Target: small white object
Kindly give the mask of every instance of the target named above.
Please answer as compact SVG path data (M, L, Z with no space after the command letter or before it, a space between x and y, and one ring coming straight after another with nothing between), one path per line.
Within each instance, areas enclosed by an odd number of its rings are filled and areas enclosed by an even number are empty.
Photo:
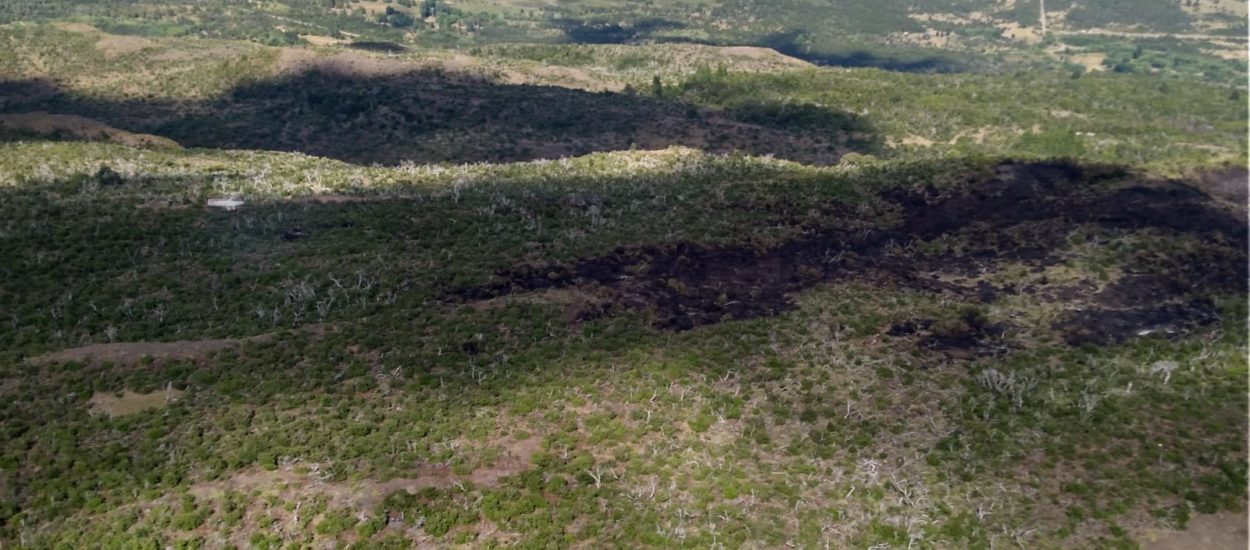
M233 211L245 203L242 199L234 198L214 198L207 201L207 206L215 208L221 208L228 211Z
M1174 361L1159 361L1150 366L1150 373L1156 375L1163 374L1164 380L1164 384L1166 384L1170 381L1170 377L1173 372L1178 369L1180 365Z

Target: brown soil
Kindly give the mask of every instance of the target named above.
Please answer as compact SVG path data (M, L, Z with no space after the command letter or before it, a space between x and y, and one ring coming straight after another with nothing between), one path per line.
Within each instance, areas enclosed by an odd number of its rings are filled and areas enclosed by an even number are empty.
M55 22L52 26L64 31L83 34L100 32L98 29L90 25L84 23L64 22Z
M326 470L315 464L287 464L272 470L254 468L220 479L195 483L187 491L199 499L216 499L228 491L251 495L253 504L246 508L243 524L271 526L280 532L299 533L299 519L307 520L308 509L300 507L318 499L324 499L327 509L345 508L371 516L376 512L385 512L390 532L406 531L409 536L417 535L397 512L378 509L388 496L397 492L417 493L426 488L450 489L470 483L478 487L495 487L503 477L520 473L531 468L530 457L539 447L539 437L522 440L508 440L501 442L507 454L493 465L477 469L465 476L455 475L445 465L421 465L410 468L408 477L382 481L366 480L324 481ZM236 529L226 537L228 541L239 547L249 547L245 529ZM268 496L278 497L284 502L297 504L294 508L271 507L264 504ZM162 501L169 502L174 496L168 495L146 505Z
M1182 531L1162 530L1151 530L1140 534L1137 538L1143 550L1243 550L1250 547L1247 525L1247 517L1245 513L1227 512L1213 515L1201 515L1191 519L1186 530Z
M113 417L125 416L147 410L161 408L178 399L184 392L171 388L145 393L138 393L128 390L119 395L111 393L95 393L89 401L91 414L103 414Z
M180 145L168 138L147 134L131 133L92 119L76 115L56 114L41 112L31 112L0 115L0 128L9 128L44 135L57 135L65 137L90 140L109 141L137 147L166 148L176 148Z
M537 437L531 437L523 440L509 441L504 444L506 455L494 464L488 467L477 468L470 474L469 478L475 485L491 487L498 485L501 478L522 472L529 469L531 457L541 449L541 439Z
M408 57L396 59L355 52L342 52L331 55L323 55L311 50L299 48L285 48L281 52L274 66L277 75L297 75L313 71L341 76L362 77L393 77L421 70L440 69L452 74L473 73L479 62L476 58L461 54L456 54L448 58L418 58ZM333 45L328 42L322 45Z
M1245 290L1247 233L1245 223L1193 187L1178 182L1137 180L1119 169L1051 163L997 165L995 175L961 186L959 192L890 190L879 196L902 220L895 225L866 231L852 226L816 228L807 235L764 250L748 246L713 247L689 243L625 249L563 265L522 265L499 274L496 283L453 291L450 300L477 301L537 290L574 287L594 290L594 295L611 297L609 306L585 312L586 316L604 315L619 307L653 312L655 327L681 331L726 320L776 315L793 307L789 295L825 281L855 279L877 285L948 294L970 303L993 301L1003 292L1016 293L1023 289L993 287L974 276L994 271L1003 260L1039 266L1054 265L1074 226L1088 224L1123 233L1145 230L1174 234L1194 234L1225 245L1201 264L1226 266L1196 274L1185 257L1143 260L1128 268L1150 270L1151 278L1131 278L1100 293L1095 301L1065 316L1056 326L1071 343L1111 342L1157 332L1173 334L1217 319L1209 295ZM986 324L927 341L931 347L979 346L1001 335L1005 328ZM962 253L926 254L905 244L957 237L968 246ZM832 213L850 207L830 205Z
M789 65L797 67L803 67L810 66L810 63L803 60L782 54L775 50L770 48L743 46L731 46L718 49L717 53L732 58L744 58L752 60L765 60L784 65Z
M199 483L191 487L190 492L197 496L211 496L230 490L248 493L254 491L276 491L290 501L315 495L327 495L335 506L348 506L364 510L373 510L390 494L400 491L414 493L426 488L447 488L468 481L479 487L495 487L503 477L524 472L531 467L530 458L540 447L540 438L534 437L525 440L509 441L504 444L506 455L494 464L476 469L466 476L455 475L448 466L436 465L414 466L409 477L392 479L381 482L367 480L338 482L318 481L314 474L302 474L286 467L273 470L252 469L217 481Z
M1068 61L1083 66L1089 71L1093 72L1107 70L1103 63L1107 57L1105 53L1097 52L1085 53L1074 54L1068 57Z
M223 61L227 59L236 59L243 52L243 48L236 45L218 45L196 49L168 49L147 55L147 60L164 62L175 61L190 61L208 58L213 58Z
M331 46L349 44L350 41L342 39L338 39L326 36L316 35L300 34L300 38L315 46Z
M620 91L624 86L614 82L609 83L588 73L583 69L575 67L553 66L544 66L533 69L533 75L523 74L509 74L508 83L522 84L531 82L555 85L592 91ZM453 60L444 64L444 69L452 72L463 70L463 66L458 68L453 64Z
M275 66L277 74L299 74L314 70L342 76L387 76L403 74L414 69L417 65L409 61L397 60L352 53L341 53L330 56L320 56L316 52L305 49L293 48L285 48L281 52Z
M156 46L156 43L145 38L134 36L128 36L106 35L96 42L95 47L101 51L108 57L117 57L136 52Z
M99 344L67 349L31 358L29 362L36 365L77 361L97 361L121 364L134 364L145 358L160 359L194 359L201 358L213 352L233 347L240 344L243 340L229 339L162 342L134 342Z
M165 342L122 342L95 344L62 350L34 357L27 360L31 365L41 365L74 361L83 362L111 362L117 364L135 364L147 358L154 360L179 360L202 359L215 352L235 347L247 342L266 342L282 332L271 332L245 338L192 340ZM329 331L335 331L335 325L326 323L317 323L301 326L298 330L315 337L322 337Z

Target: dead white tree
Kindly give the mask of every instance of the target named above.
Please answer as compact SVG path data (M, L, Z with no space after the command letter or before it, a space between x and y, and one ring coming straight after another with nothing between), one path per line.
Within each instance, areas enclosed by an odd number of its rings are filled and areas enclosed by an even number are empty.
M1047 31L1047 19L1045 5L1045 0L1039 0L1040 2L1041 33L1043 41L1046 37Z

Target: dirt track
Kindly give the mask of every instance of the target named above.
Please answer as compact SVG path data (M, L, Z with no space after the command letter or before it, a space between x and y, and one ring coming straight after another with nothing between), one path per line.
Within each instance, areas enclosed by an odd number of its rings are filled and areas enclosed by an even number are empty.
M1057 35L1082 36L1112 36L1130 38L1170 38L1188 40L1224 40L1244 42L1249 39L1245 36L1190 33L1183 33L1179 34L1155 32L1137 32L1115 31L1096 29L1088 29L1076 31L1052 30L1051 32Z

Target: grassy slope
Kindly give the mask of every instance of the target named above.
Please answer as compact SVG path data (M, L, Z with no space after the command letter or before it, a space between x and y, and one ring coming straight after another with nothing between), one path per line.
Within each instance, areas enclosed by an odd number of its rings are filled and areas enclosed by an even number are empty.
M256 147L299 150L364 162L509 160L641 146L683 145L718 150L740 149L811 162L831 162L850 149L885 157L937 157L966 154L1068 156L1176 171L1185 166L1246 162L1244 92L1207 84L1178 82L1144 75L1093 74L1074 79L1062 72L1031 72L1006 75L918 75L867 69L814 69L779 56L700 47L522 46L485 48L472 57L425 49L394 56L332 50L284 50L219 41L158 40L125 55L111 55L97 45L105 35L63 31L45 26L18 25L0 29L0 37L17 47L0 70L10 80L47 79L59 86L59 93L43 97L18 90L0 97L9 111L51 110L93 116L124 130L161 134L195 145L231 148ZM663 100L651 99L651 79L658 74L666 86ZM302 72L318 66L347 74L332 79ZM625 84L634 87L642 98L618 95ZM355 100L353 86L365 91L369 101ZM734 67L728 75L707 68ZM294 132L290 128L315 128L313 132Z
M819 125L832 113L852 112L874 126L882 147L829 168L742 155L708 156L687 149L593 154L573 159L492 165L368 167L294 154L211 150L142 150L106 143L15 141L0 144L0 258L0 304L6 329L0 332L0 539L30 546L287 546L331 542L405 545L403 538L440 545L777 546L1130 546L1132 529L1145 525L1183 526L1191 514L1245 507L1245 288L1216 284L1245 264L1244 245L1207 225L1188 227L1188 194L1120 211L1098 197L1138 198L1141 176L1079 177L1054 198L1085 197L1062 216L1003 225L994 220L831 256L836 271L731 264L716 277L769 268L794 277L793 309L675 332L653 326L666 307L630 307L658 295L701 308L706 289L674 276L623 287L670 262L700 262L702 247L727 247L726 257L750 258L830 232L847 241L908 227L908 202L934 188L932 201L1011 188L987 155L1066 155L1172 173L1245 160L1245 103L1224 88L1133 76L939 75L753 66L754 72L693 71L720 55L706 50L682 51L700 61L675 64L650 49L609 46L573 50L569 67L644 88L656 72L670 84L667 98L765 125ZM51 78L77 101L126 102L150 92L176 112L273 76L281 51L228 41L155 41L149 49L110 58L97 48L99 37L20 25L3 29L6 42L26 45L0 66L7 78ZM227 350L181 359L31 363L39 354L95 343L257 337ZM1099 345L1069 346L1075 311L1127 310L1126 328L1141 329L1160 291L1185 313L1175 338L1158 333ZM118 418L92 414L95 393L182 391L176 403ZM522 47L481 50L475 71L554 84ZM577 260L610 257L623 249L633 262L612 279L568 287L562 278ZM205 211L205 199L235 193L250 201L239 213ZM513 287L518 292L481 300L457 298L455 290ZM400 62L445 62L446 54L417 50ZM726 311L765 292L712 298ZM1150 300L1115 290L1142 280ZM536 266L537 279L505 274L518 266ZM1135 212L1162 212L1150 225L1133 223ZM124 84L139 67L143 88ZM981 298L982 282L999 296Z
M405 21L399 28L376 21L386 3L325 0L287 0L250 4L224 0L155 2L82 2L15 0L0 7L0 22L67 19L93 24L119 34L242 39L275 45L299 43L299 35L350 36L366 40L463 47L508 42L545 43L594 43L683 42L769 46L805 58L841 66L871 66L905 70L940 71L1021 67L1036 62L1056 64L1063 52L1037 46L1038 14L1036 2L938 2L910 0L819 2L796 0L781 2L679 0L637 3L581 0L548 4L507 0L433 2L435 17ZM1167 0L1133 2L1115 1L1051 0L1050 27L1057 30L1111 29L1115 31L1202 33L1235 37L1245 36L1245 6L1231 0L1208 0L1195 7ZM1212 71L1192 70L1192 64L1212 63L1208 68L1225 74L1217 80L1234 84L1244 81L1244 64L1219 60L1209 51L1181 61L1189 76ZM1245 42L1224 41L1203 46L1237 56ZM391 9L412 14L420 8L392 2ZM1091 52L1115 50L1116 45L1090 47Z
M858 0L835 4L795 1L767 4L743 1L667 0L638 5L597 0L579 0L549 5L513 1L458 0L436 4L436 11L447 16L474 21L475 14L485 13L519 26L540 29L562 29L573 23L591 36L614 35L611 30L593 27L610 23L649 26L665 34L705 36L734 32L769 33L781 28L818 32L822 29L867 37L923 29L917 22L932 14L949 28L984 27L1008 20L1035 27L1038 17L1036 2L1005 4L987 1L955 2L921 2L917 0L890 0L875 3ZM263 32L280 22L297 29L317 30L345 26L352 31L373 19L353 13L363 7L371 16L382 10L382 3L358 3L303 0L283 0L250 6L216 0L205 2L176 1L159 4L147 2L75 4L71 2L16 0L0 11L0 19L19 20L78 17L126 23L151 32L207 31L232 33ZM1151 0L1134 4L1113 1L1051 0L1052 27L1078 29L1103 27L1172 32L1227 26L1245 13L1245 8L1230 0L1209 0L1198 8L1161 0ZM392 3L394 9L411 14L416 8Z
M706 157L691 151L604 154L566 161L455 168L365 168L283 154L142 151L104 144L29 143L1 149L18 179L4 188L3 255L23 260L5 266L3 298L13 330L4 333L6 538L34 545L184 541L278 547L279 541L420 539L435 542L689 546L750 544L982 546L1014 540L1032 546L1129 545L1127 530L1142 524L1183 525L1190 514L1244 505L1244 294L1216 291L1224 320L1176 339L1152 336L1103 347L1069 347L1054 321L1089 298L1090 291L1052 301L1064 288L1111 288L1149 257L1181 271L1189 254L1227 254L1217 240L1163 230L1072 225L1053 262L997 260L988 273L942 277L969 288L983 280L1035 289L984 304L959 293L886 285L852 271L796 296L797 309L776 317L720 323L678 333L652 329L644 312L624 308L572 322L592 299L573 291L540 291L473 304L445 300L444 291L488 282L496 271L525 262L562 262L653 243L782 243L820 226L896 226L897 214L877 196L890 188L956 190L995 171L983 161L901 163L882 167L817 169L763 159ZM197 360L31 366L22 357L92 342L244 336L277 332L277 336ZM1009 326L1001 352L954 353L886 330L905 319L935 319L958 332L961 306ZM114 419L87 415L92 392L159 390L168 385L187 392L169 407ZM982 246L984 237L972 230L927 239L895 254L955 254ZM221 191L242 193L254 202L239 213L206 212L197 205ZM105 161L127 181L104 189L90 174ZM428 490L383 500L392 477ZM538 442L527 468L507 467L509 454ZM341 192L364 201L310 202L299 197ZM1092 191L1126 185L1115 177L1089 185ZM1007 231L1025 240L1041 233L1023 226ZM850 219L829 206L838 202L861 213Z

